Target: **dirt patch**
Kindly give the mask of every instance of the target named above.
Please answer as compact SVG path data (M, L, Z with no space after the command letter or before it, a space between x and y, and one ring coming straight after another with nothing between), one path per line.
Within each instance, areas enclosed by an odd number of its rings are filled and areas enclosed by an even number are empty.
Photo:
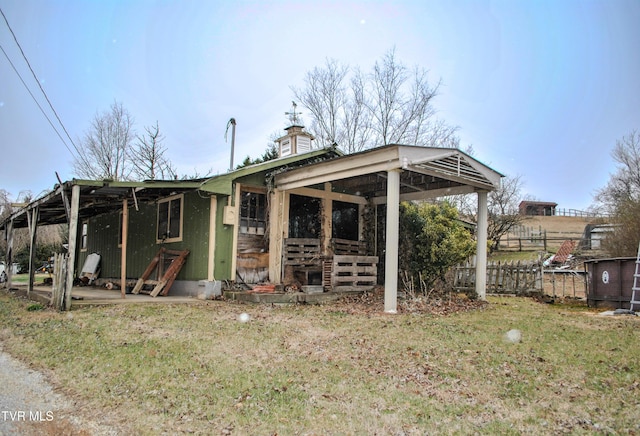
M400 299L398 303L397 312L403 314L409 313L439 315L447 315L455 313L481 309L488 305L485 301L471 299L462 294L452 294L424 296L408 299ZM339 310L349 314L356 314L360 313L371 314L384 314L384 289L380 286L371 291L357 295L347 296L337 302L331 303L330 307L332 311Z

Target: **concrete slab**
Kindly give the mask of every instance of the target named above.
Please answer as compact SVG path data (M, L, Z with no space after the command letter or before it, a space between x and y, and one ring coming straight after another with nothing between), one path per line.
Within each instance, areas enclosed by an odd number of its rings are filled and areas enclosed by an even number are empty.
M203 301L194 297L178 296L159 296L155 298L145 294L126 294L123 299L120 290L108 290L104 288L88 286L72 287L72 301L71 306L118 304L149 303L171 304L176 303L200 303ZM29 295L29 299L45 304L49 304L52 290L50 286L34 286L33 292ZM18 296L27 298L27 287L19 285L12 287L10 291Z

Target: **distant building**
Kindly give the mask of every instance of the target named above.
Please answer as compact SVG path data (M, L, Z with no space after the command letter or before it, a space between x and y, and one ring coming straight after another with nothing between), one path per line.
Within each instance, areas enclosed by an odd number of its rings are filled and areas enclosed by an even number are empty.
M519 205L519 212L521 215L534 216L552 216L556 214L557 203L553 202L527 201L522 201Z

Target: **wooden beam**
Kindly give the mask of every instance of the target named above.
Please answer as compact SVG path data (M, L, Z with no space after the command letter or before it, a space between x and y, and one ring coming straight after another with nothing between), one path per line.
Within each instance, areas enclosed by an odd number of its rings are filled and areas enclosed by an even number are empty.
M31 213L27 215L28 219L28 223L30 240L29 261L29 278L27 290L27 296L28 298L33 290L33 286L35 273L35 260L36 246L37 232L39 213L39 207L35 206L31 211Z
M270 203L269 218L269 280L273 283L280 283L282 279L282 263L284 239L286 237L285 228L286 225L285 210L286 205L285 192L275 189L271 195Z
M368 202L366 198L360 196L349 194L316 189L304 187L289 190L289 193L299 195L324 199L330 199L333 201L337 201L353 203L362 205L366 205Z
M6 260L5 270L7 277L7 281L6 283L7 289L10 289L12 285L12 274L13 252L14 230L14 221L12 218L8 223L6 230L7 249L5 258Z
M71 296L74 278L76 254L76 250L78 231L79 204L80 196L80 185L73 185L72 187L71 204L69 226L68 255L67 266L67 277L65 285L65 300L63 310L69 310L71 307Z
M329 255L330 245L331 247L332 229L332 221L333 200L327 196L320 199L322 203L321 222L321 232L322 238L321 245L322 249L321 253L325 255ZM330 193L332 188L330 182L325 182L324 186L325 188L324 192Z
M69 202L64 190L64 184L61 179L57 172L56 171L56 176L58 180L60 187L60 192L61 196L64 206L67 219L68 223L70 219L70 209Z
M127 267L127 256L128 226L129 222L128 201L126 197L123 199L122 210L122 233L121 256L121 298L124 299L126 298L126 289Z

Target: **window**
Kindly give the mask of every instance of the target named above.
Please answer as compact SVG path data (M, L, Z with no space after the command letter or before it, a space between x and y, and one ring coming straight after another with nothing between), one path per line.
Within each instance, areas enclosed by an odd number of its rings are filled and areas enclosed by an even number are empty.
M87 250L88 230L88 221L84 221L82 222L81 235L81 242L80 246L81 250Z
M183 207L183 195L179 195L158 201L157 241L157 243L170 242L177 242L182 240L182 225L183 217L182 213Z
M247 234L251 234L264 235L266 230L266 194L257 192L242 192L240 212L240 233Z
M357 241L359 238L359 208L357 204L337 201L333 201L332 209L332 237L337 238Z
M289 226L289 238L321 238L321 200L317 198L291 194L290 199Z
M82 251L86 251L87 249L88 235L88 221L84 221L82 222L81 235L81 240L80 247Z
M118 247L122 247L123 241L123 213L121 210L119 213L119 222L118 241Z

